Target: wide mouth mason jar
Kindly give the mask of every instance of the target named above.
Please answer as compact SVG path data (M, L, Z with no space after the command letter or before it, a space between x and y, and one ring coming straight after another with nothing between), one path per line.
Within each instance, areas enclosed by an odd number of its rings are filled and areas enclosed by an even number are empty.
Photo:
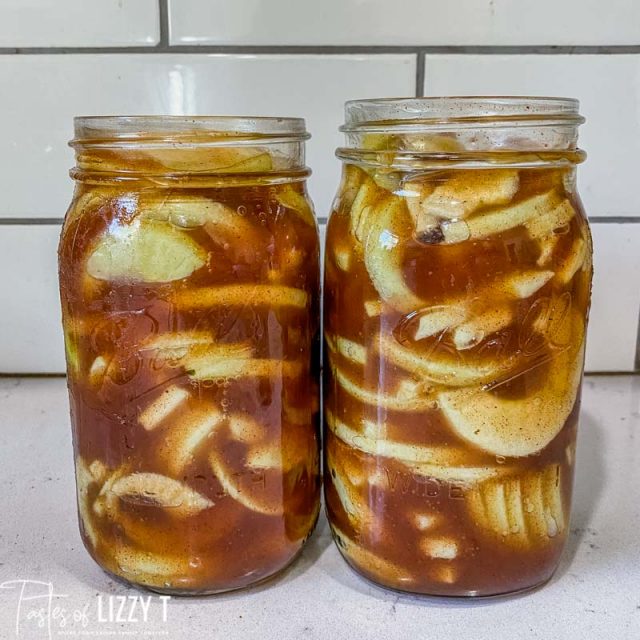
M303 119L229 117L93 117L75 119L75 194L65 219L59 246L60 281L81 531L86 548L101 567L118 578L162 592L182 594L211 593L249 586L273 575L292 562L313 529L319 509L319 251L317 226L305 185L304 142L307 136Z
M576 166L585 156L577 147L578 102L565 98L471 97L354 101L346 105L346 146L336 152L344 163L342 179L328 226L326 245L324 331L326 349L325 442L325 490L327 510L335 541L348 563L366 577L386 587L423 594L462 596L486 596L520 591L546 582L556 569L568 532L580 391L592 276L591 237L576 187Z

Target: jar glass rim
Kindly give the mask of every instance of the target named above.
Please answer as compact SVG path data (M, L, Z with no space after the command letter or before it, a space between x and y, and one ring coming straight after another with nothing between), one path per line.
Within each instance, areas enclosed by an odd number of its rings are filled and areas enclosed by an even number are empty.
M538 96L436 96L432 97L378 98L347 101L345 105L345 124L339 129L343 132L394 128L429 129L446 125L483 127L516 126L519 121L529 125L551 126L558 124L578 126L585 121L579 113L579 99L564 97Z
M166 142L174 139L196 143L198 138L206 139L208 145L218 141L220 145L234 144L246 140L260 140L264 142L304 141L310 137L303 118L289 117L233 116L121 115L102 115L100 116L78 116L74 118L74 139L70 142L70 146L89 145L109 142L118 144Z

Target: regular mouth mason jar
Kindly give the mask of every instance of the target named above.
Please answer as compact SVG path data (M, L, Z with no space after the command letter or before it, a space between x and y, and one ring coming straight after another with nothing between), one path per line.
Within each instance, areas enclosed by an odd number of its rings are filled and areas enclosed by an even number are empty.
M336 153L344 164L342 180L328 226L325 269L326 419L326 505L335 541L348 563L364 576L388 588L433 595L480 596L517 592L545 582L554 573L567 536L586 329L592 276L591 237L576 187L576 165L585 158L577 144L578 102L569 98L439 98L356 101L346 105L346 146Z
M89 553L107 572L134 584L177 595L211 593L248 586L271 576L293 561L313 529L319 508L318 395L318 329L319 253L317 227L305 186L304 143L307 136L303 119L212 117L107 117L75 119L75 192L64 222L59 249L60 277L81 533Z

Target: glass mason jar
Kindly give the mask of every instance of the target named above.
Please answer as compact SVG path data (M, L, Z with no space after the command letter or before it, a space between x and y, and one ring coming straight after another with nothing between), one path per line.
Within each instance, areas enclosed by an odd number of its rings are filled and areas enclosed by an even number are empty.
M368 579L395 589L432 595L481 596L520 591L545 582L554 572L567 537L580 392L592 273L590 230L576 190L576 166L585 156L576 146L578 125L582 123L576 100L543 98L427 98L348 102L346 109L346 146L336 154L344 161L343 176L327 231L324 316L326 353L326 507L336 543L349 564Z
M97 563L115 577L162 592L181 594L212 593L249 586L273 575L293 561L313 529L319 509L319 252L317 226L305 185L304 142L308 136L303 120L266 118L109 117L75 119L75 192L64 222L59 248L59 269L81 531L84 544Z

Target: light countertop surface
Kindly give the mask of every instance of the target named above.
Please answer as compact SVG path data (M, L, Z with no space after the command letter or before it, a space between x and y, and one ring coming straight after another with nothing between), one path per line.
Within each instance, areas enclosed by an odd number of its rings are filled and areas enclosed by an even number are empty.
M284 575L258 588L215 597L162 599L152 595L145 622L142 606L150 594L116 583L100 570L85 552L78 533L66 387L63 378L0 378L0 640L73 637L166 638L172 640L331 639L488 640L517 639L580 640L640 640L640 376L592 376L585 378L572 520L568 545L556 575L545 587L522 596L485 600L421 598L384 591L364 581L348 568L332 544L324 517L300 559ZM142 601L117 596L144 596Z

